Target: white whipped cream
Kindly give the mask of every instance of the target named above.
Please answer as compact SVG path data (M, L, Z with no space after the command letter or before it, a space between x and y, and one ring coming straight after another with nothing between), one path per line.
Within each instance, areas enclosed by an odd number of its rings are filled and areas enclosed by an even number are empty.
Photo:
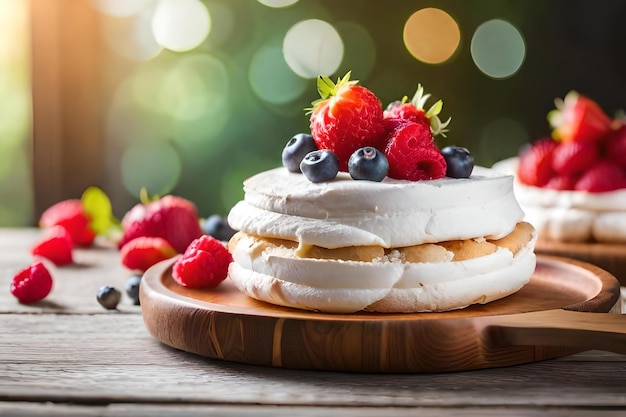
M477 165L469 179L445 178L427 181L409 181L386 178L381 182L352 180L347 173L340 173L334 181L313 184L302 174L288 172L285 168L278 168L257 174L244 182L245 198L233 207L228 217L229 224L235 229L262 236L283 238L332 249L345 246L376 245L388 248L479 237L497 239L508 235L524 216L513 192L513 177Z
M240 290L254 298L271 303L304 309L336 313L350 313L366 309L381 312L413 312L444 311L461 308L478 303L486 303L514 293L527 283L535 269L534 237L515 255L507 249L502 247L492 254L464 261L429 263L407 263L392 257L372 262L363 262L302 258L295 256L294 250L279 247L269 248L260 253L250 249L254 244L254 237L246 236L235 246L229 276Z
M555 190L530 186L523 184L516 179L514 183L514 189L515 195L526 215L525 220L533 225L537 231L540 238L567 242L581 242L592 240L603 242L626 242L626 189L600 193L591 193L583 191ZM506 174L515 175L519 160L516 156L494 164L493 169Z

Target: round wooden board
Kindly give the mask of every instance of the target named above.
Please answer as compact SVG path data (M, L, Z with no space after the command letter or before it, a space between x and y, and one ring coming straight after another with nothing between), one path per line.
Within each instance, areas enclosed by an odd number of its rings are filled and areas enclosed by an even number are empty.
M608 312L615 305L619 295L619 285L613 276L600 268L579 261L549 256L538 256L537 268L529 283L514 295L483 305L475 305L462 310L440 313L386 314L362 312L353 314L326 314L281 307L254 300L241 293L228 278L215 289L189 289L176 284L170 276L173 259L159 263L145 273L140 289L140 301L145 324L150 333L161 342L178 349L207 357L243 363L287 368L361 372L441 372L507 366L563 356L583 349L537 346L500 346L489 339L489 333L484 331L487 324L493 324L493 318L543 311L549 312L561 309L592 312Z
M606 270L615 276L620 282L622 286L626 286L626 244L622 243L573 243L543 240L537 240L535 248L535 253L572 258L596 265Z

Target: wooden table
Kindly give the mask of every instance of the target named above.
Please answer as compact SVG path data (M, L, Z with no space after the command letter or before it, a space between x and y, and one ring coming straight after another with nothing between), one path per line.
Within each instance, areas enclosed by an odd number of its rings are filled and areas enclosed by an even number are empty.
M626 414L626 355L590 351L558 359L505 368L442 374L359 374L297 371L253 366L216 361L168 348L149 335L142 320L141 309L124 295L117 311L104 310L95 299L100 286L112 285L122 290L129 274L121 265L115 248L100 247L76 250L76 265L54 269L55 287L47 299L32 306L20 305L7 290L12 275L32 261L28 248L40 234L36 229L0 229L0 289L0 383L0 415L78 416L169 415L290 416L338 415L343 416L489 416L585 416L592 415L621 416Z

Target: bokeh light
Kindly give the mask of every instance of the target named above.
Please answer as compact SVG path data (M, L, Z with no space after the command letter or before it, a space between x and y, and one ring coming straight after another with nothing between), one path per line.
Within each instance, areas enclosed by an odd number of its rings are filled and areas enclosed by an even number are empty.
M298 2L298 0L258 0L258 2L266 6L274 8L282 8L290 6Z
M338 68L342 61L344 52L344 44L336 29L330 24L322 20L316 19L311 19L298 22L289 29L284 38L283 45L283 54L288 65L295 73L304 78L315 78L320 75L332 75Z
M128 59L139 61L147 61L159 55L163 48L157 43L152 30L152 9L147 9L137 14L127 18L105 17L102 21L102 31L104 39L111 50Z
M292 101L302 95L307 86L306 81L302 78L297 76L289 67L285 61L280 46L270 45L262 46L255 54L250 65L249 76L249 81L254 92L258 97L267 102L274 104L284 104Z
M91 0L97 10L104 14L119 17L128 17L144 11L155 3L155 0Z
M121 166L122 180L126 189L131 195L138 196L141 188L145 187L150 195L164 195L170 192L176 185L179 181L182 169L182 164L178 154L172 145L166 142L161 142L153 143L137 143L128 147L124 153L121 160Z
M201 44L207 37L210 31L211 25L211 20L209 12L205 5L200 0L159 0L152 18L152 28L156 41L165 48L178 52L190 50Z
M409 17L404 27L403 38L407 50L417 59L425 63L432 64L440 64L450 59L458 48L460 41L460 30L458 25L454 18L444 11L436 8L425 8L417 11Z
M526 47L524 39L522 35L518 29L510 23L500 19L494 19L483 23L476 30L471 41L470 50L472 58L476 66L485 74L490 77L498 79L508 78L518 72L524 61L526 53Z
M353 74L357 76L361 79L367 79L372 72L376 63L377 55L376 46L374 40L366 28L361 25L351 22L340 22L336 24L336 28L344 42L345 46L345 50L343 60L341 65L342 69L339 74L347 73L350 70L357 70Z
M482 130L480 136L480 155L485 164L489 166L498 161L515 155L520 147L530 140L529 134L522 124L511 118L506 117L493 120L486 125Z

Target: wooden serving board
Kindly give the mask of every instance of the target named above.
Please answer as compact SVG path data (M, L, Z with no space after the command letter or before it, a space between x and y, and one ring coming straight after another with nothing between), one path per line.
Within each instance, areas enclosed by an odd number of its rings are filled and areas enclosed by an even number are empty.
M539 256L536 270L530 282L516 294L494 302L445 313L391 314L370 313L342 314L325 314L275 306L252 299L239 292L229 279L213 290L188 289L175 283L171 277L172 260L161 262L146 272L140 287L140 301L145 324L150 333L161 342L178 349L207 357L243 363L286 368L359 372L441 372L507 366L553 358L589 349L600 349L626 353L626 315L614 314L619 308L619 283L610 273L590 264L558 257Z
M626 244L620 243L601 243L597 242L591 243L567 242L561 242L541 239L536 242L535 249L535 253L572 258L593 264L598 266L614 275L620 282L622 286L626 286Z

